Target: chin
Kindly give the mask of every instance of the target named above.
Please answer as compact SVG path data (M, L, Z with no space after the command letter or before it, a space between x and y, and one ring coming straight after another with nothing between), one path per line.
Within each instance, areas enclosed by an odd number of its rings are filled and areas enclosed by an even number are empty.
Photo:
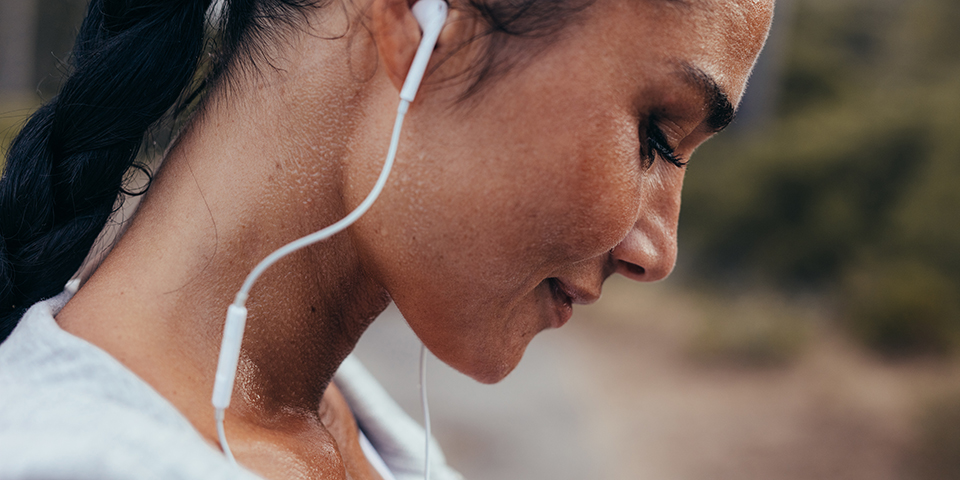
M507 327L507 335L501 331L490 331L476 332L457 342L444 343L451 346L446 348L427 345L440 360L461 373L483 384L495 384L507 377L519 364L529 343L542 328L529 328L518 331ZM529 324L514 318L508 325L515 326Z
M427 345L433 354L440 360L461 373L483 384L496 384L511 373L519 363L525 350L526 342L521 345L492 345L486 342L479 345L460 345L449 348Z
M498 364L492 365L488 368L464 371L465 370L458 370L480 383L487 384L495 384L499 382L509 375L516 367L519 363L519 359L515 362L503 362Z
M394 299L410 326L432 354L452 368L481 383L488 384L498 383L512 372L520 362L530 341L541 331L558 326L556 320L556 304L548 284L544 283L511 304L479 306L480 301L467 304L437 306L433 305L428 309L414 303L411 309L403 299Z

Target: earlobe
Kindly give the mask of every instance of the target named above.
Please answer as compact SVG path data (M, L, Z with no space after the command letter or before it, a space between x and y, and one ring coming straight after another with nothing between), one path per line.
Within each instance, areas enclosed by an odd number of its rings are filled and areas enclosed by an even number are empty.
M406 0L374 0L371 9L371 13L374 38L380 59L390 80L399 93L421 40L421 32L418 24L412 13L410 3Z

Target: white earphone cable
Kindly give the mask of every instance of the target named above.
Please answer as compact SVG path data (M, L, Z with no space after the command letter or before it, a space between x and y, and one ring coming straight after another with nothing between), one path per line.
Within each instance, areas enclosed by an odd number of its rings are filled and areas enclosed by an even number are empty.
M423 408L423 424L424 434L423 457L423 480L430 480L430 406L427 402L427 346L421 343L420 346L420 404Z
M364 201L345 217L337 222L319 231L289 243L272 253L258 264L247 277L236 297L235 304L243 306L253 285L262 273L276 262L285 256L307 246L326 239L344 230L364 215L378 198L384 187L394 164L402 126L409 104L406 100L401 99L386 160L375 185Z
M392 170L398 147L403 121L409 106L409 101L401 99L398 107L396 119L387 156L378 179L373 188L361 204L341 220L314 233L289 243L264 258L247 276L233 303L228 310L216 376L212 401L215 408L218 436L221 447L230 462L236 464L227 442L224 430L224 411L229 405L234 383L247 313L245 303L254 284L267 269L285 256L305 247L326 239L346 229L367 212L380 195Z
M430 451L431 429L429 409L427 397L426 370L427 349L424 344L421 344L420 361L420 387L421 401L423 413L425 430L424 463L424 480L429 480L430 476Z
M225 413L224 409L218 408L215 410L218 438L225 455L231 463L236 464L236 461L226 440L224 428L224 415Z
M227 443L224 427L224 411L229 406L237 370L247 315L245 303L254 284L265 270L287 255L305 247L326 239L348 228L369 210L382 192L394 164L404 117L417 92L447 17L448 7L444 0L419 0L412 5L411 10L423 34L400 93L400 102L387 156L380 174L373 188L364 200L344 218L325 228L287 244L266 257L249 273L237 294L234 301L228 308L211 401L214 407L219 440L224 453L232 463L236 463ZM429 421L427 429L429 440Z

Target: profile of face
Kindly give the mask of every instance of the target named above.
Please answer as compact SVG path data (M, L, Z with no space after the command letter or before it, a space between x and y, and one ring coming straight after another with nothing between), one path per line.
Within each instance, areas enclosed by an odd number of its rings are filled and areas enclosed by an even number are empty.
M426 83L410 112L393 177L377 204L353 229L365 268L383 285L425 345L443 361L482 382L497 382L517 365L530 339L542 330L563 325L571 315L572 305L597 301L603 281L615 272L639 281L657 281L671 273L676 257L676 235L685 162L696 148L729 121L767 34L773 11L773 0L597 0L534 56L523 61L464 101L464 82ZM438 79L459 66L455 55L431 74ZM379 154L361 168L357 175L368 179L379 167ZM363 186L346 194L361 199Z

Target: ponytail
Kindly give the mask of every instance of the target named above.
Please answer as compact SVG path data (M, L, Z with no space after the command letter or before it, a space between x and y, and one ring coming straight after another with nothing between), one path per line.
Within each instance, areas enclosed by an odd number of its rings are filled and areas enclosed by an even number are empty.
M203 47L205 14L211 0L92 0L78 35L72 57L73 70L58 96L34 113L11 145L0 185L0 342L7 338L26 309L35 302L56 295L78 269L112 212L123 187L124 177L137 155L145 132L177 101L193 76Z

